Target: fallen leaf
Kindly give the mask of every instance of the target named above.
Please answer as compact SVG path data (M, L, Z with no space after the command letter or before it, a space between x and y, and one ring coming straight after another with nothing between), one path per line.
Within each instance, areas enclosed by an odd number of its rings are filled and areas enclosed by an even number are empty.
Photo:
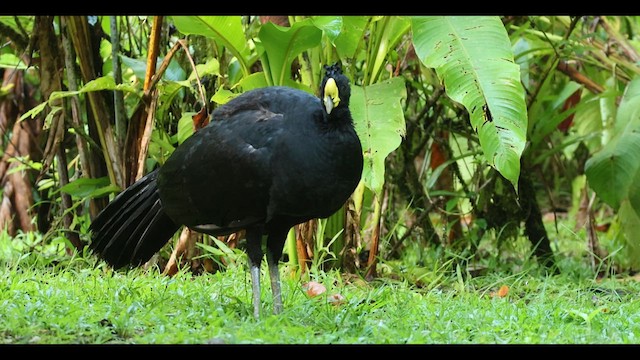
M314 297L326 292L326 287L323 285L319 283L311 281L307 283L302 286L306 293L308 297Z
M505 285L504 285L500 287L497 294L499 297L503 297L507 296L509 291L509 287Z
M336 306L337 306L344 304L346 298L340 294L333 294L328 297L328 302L333 305Z

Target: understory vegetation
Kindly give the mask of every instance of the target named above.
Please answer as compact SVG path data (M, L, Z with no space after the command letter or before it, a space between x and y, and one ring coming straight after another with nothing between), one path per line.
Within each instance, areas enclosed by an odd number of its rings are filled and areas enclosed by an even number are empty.
M20 16L0 16L0 268L0 343L54 343L638 343L640 334L637 273L640 268L640 61L640 18L631 16ZM251 317L251 293L243 233L217 238L182 229L151 261L138 268L114 271L87 251L90 223L109 201L142 176L161 166L174 150L206 122L211 111L240 94L259 87L285 85L316 94L324 65L338 63L352 83L350 107L365 159L361 183L342 209L326 219L313 220L291 228L282 261L284 313L271 316L270 287L261 289L266 311L258 321Z
M561 235L557 250L562 256L561 275L549 275L534 261L528 260L527 239L519 240L520 245L501 252L491 247L484 248L485 258L472 267L455 266L433 251L408 250L407 257L396 262L382 262L379 277L372 281L336 270L312 270L301 277L299 269L289 266L281 267L285 308L280 315L271 315L270 287L263 288L262 295L265 313L258 321L252 317L251 286L246 258L242 251L231 252L229 266L214 273L195 274L188 269L182 269L171 277L162 274L156 267L114 271L90 254L66 255L63 245L43 245L40 237L23 235L11 239L5 233L0 239L1 262L0 291L0 343L9 344L381 344L628 344L639 343L640 331L640 282L634 276L621 276L602 279L592 270L584 254L576 253L576 238ZM264 265L262 276L268 276Z

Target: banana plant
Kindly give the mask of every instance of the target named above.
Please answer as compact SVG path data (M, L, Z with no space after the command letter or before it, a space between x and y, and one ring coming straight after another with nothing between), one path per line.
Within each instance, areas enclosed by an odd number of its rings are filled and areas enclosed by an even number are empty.
M426 16L412 18L412 29L413 43L417 56L427 67L434 68L438 76L444 84L447 95L453 100L463 105L469 113L471 126L477 132L486 162L497 170L517 189L520 166L520 159L526 143L527 115L525 100L525 92L520 80L520 68L515 62L509 37L499 17L489 16Z
M391 76L382 80L380 75L384 65L390 63L390 56L402 38L410 29L409 19L397 16L374 17L349 19L348 25L362 38L351 37L346 39L336 38L337 52L344 54L353 54L354 57L362 56L366 59L363 67L362 84L352 86L351 110L353 115L356 129L363 146L364 164L362 185L374 194L371 201L373 212L368 226L372 229L369 241L369 257L367 261L367 277L376 277L376 267L380 230L382 195L385 176L385 158L399 146L405 133L405 121L402 104L407 97L403 78ZM354 195L355 208L362 209L366 192L359 190ZM367 42L364 38L365 34L370 34ZM360 49L364 54L357 54Z
M240 66L243 77L249 76L250 72L249 68L251 64L251 51L246 40L241 16L172 16L173 23L180 32L186 35L198 35L213 39L218 42L227 51L229 51Z
M267 83L269 86L278 85L285 85L299 88L303 88L302 84L291 79L291 66L293 62L302 52L320 45L322 35L322 31L312 23L310 19L305 20L293 23L290 27L282 27L269 22L262 25L258 36L260 40L257 44L258 48L263 50L260 57ZM305 90L314 93L315 89L311 90L309 86L304 86Z
M640 227L640 110L640 78L635 78L627 86L618 109L612 129L613 134L611 139L585 163L585 173L590 186L605 203L617 210L620 229L619 237L621 242L627 244L627 253L625 258L630 259L628 265L635 267L640 266L640 243L637 239L637 231Z

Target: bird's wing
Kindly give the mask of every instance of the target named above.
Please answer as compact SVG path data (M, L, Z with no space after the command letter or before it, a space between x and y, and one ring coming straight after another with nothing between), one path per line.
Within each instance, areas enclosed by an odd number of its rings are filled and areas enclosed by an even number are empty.
M282 115L261 108L238 111L229 119L215 119L206 127L195 133L179 147L161 169L159 188L165 210L174 221L194 227L200 226L200 232L209 229L208 233L221 233L230 232L264 220L271 183L271 148L282 131Z

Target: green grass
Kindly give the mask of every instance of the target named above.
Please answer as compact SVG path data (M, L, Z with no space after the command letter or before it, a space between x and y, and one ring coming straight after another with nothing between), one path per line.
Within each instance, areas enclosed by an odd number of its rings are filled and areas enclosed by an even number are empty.
M341 293L346 299L342 305L331 305L324 294L314 298L307 297L298 281L289 276L283 276L285 311L279 316L270 315L270 289L265 285L262 296L266 314L259 320L252 319L251 310L250 284L245 268L238 267L214 274L195 276L183 272L170 279L153 271L134 270L117 274L103 266L85 268L79 267L46 269L7 267L0 277L0 340L4 343L201 343L218 342L234 344L250 343L321 344L344 343L555 343L638 343L640 338L640 305L635 295L640 290L636 281L597 283L590 281L576 282L561 276L549 278L525 274L502 278L497 275L472 279L458 284L455 279L445 279L456 286L426 290L414 288L405 282L388 280L384 281L347 283L336 273L322 274L317 280L329 288L326 294ZM500 285L509 285L509 293L504 299L493 295Z
M327 292L316 297L308 297L302 287L303 282L288 266L282 265L284 312L278 316L271 315L271 294L264 266L262 295L264 314L258 321L252 317L251 284L245 261L240 260L226 270L212 274L196 275L183 271L173 277L162 276L156 269L137 269L115 272L93 257L80 255L72 257L35 243L19 249L5 238L0 243L0 343L11 344L158 344L204 344L211 343L244 344L599 344L640 343L640 284L634 280L610 279L598 281L579 263L562 260L563 274L551 277L542 275L536 266L524 264L519 271L487 271L484 276L470 277L463 271L434 266L423 269L419 282L411 281L399 271L390 272L371 282L334 272L313 272L309 278L326 286ZM345 299L339 306L328 301L331 294L341 294ZM495 295L503 284L509 287L508 295L502 297ZM393 265L381 264L381 270L393 269Z

